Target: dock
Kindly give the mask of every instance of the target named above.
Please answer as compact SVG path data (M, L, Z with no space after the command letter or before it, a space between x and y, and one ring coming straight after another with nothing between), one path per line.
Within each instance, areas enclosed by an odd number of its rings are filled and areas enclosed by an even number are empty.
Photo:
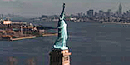
M4 34L2 38L4 40L13 41L25 39L29 39L38 37L40 36L31 36L19 37L13 38L12 36L8 35L4 36ZM59 34L55 33L45 33L47 34L42 34L42 37L47 36L55 36Z
M36 38L36 36L27 36L29 37L24 37L14 38L10 38L11 41L22 40L23 39L27 39ZM58 34L56 33L50 33L46 34L41 35L43 36L54 36Z
M10 38L11 41L13 41L25 39L35 38L37 36L27 36L29 37L24 37L14 38Z
M59 34L56 33L50 33L46 34L42 34L42 36L54 36Z

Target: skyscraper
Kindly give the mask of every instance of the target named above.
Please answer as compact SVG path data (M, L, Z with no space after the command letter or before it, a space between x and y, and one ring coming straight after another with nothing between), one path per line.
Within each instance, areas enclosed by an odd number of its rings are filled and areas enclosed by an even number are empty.
M122 7L120 2L119 9L118 11L120 12L117 13L122 14Z
M92 17L93 15L93 10L92 9L88 11L87 12L87 16Z

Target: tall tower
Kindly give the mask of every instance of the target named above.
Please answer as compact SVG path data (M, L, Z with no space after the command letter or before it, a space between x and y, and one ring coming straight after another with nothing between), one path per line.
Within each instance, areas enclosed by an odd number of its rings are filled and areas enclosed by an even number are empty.
M50 65L70 65L70 57L69 57L71 54L71 52L69 52L69 48L66 46L67 34L67 28L66 30L67 26L67 25L64 20L64 13L65 3L63 3L63 9L58 22L58 36L56 42L55 42L53 47L52 50L49 55L50 55Z
M122 14L122 7L120 2L119 8L119 12L117 13Z

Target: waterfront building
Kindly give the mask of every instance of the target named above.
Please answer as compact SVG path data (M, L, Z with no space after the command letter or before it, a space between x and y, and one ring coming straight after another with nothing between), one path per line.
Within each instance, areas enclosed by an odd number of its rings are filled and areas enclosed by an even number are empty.
M13 22L9 20L9 17L8 19L3 21L3 24L7 24L7 25L12 23Z
M72 21L76 21L78 19L75 17L71 17L70 20Z
M3 21L3 24L11 24L13 22L11 21Z
M52 21L58 21L60 19L56 18L53 18Z

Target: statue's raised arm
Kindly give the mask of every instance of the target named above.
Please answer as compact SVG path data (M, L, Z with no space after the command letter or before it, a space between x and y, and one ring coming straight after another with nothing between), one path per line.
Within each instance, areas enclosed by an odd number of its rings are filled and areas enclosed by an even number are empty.
M64 20L64 15L65 3L63 3L63 7L62 12L59 19L58 24L58 36L56 42L54 44L54 48L58 48L64 50L69 48L66 46L67 36L67 28L66 30L67 26L67 25Z
M63 3L63 4L62 8L63 6L62 12L60 16L61 18L65 16L64 15L65 3Z

